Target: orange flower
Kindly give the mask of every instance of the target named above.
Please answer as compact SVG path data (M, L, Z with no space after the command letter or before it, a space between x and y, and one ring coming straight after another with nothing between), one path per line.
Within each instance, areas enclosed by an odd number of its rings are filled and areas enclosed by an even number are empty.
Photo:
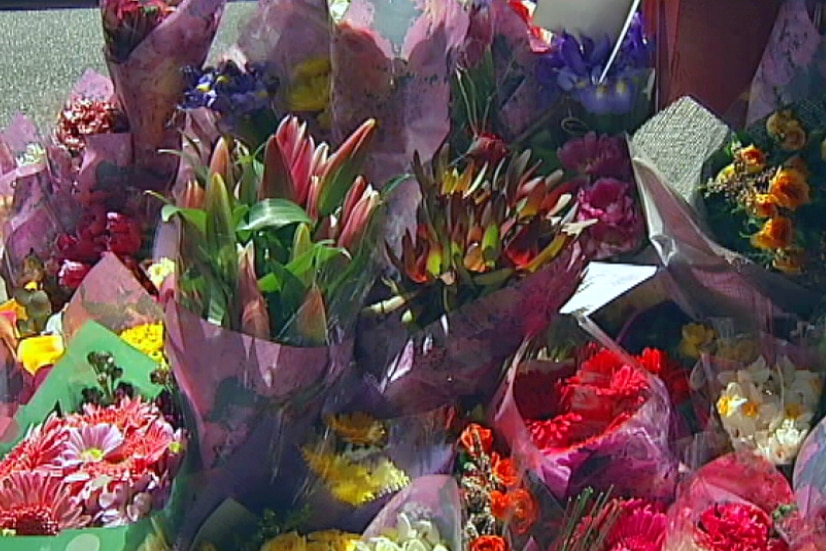
M481 536L472 541L470 547L470 551L508 551L509 547L507 541L500 536L492 535Z
M467 426L460 437L460 441L463 447L473 456L478 456L482 454L490 454L493 446L493 435L491 430L474 423Z
M747 171L753 174L758 173L764 169L766 165L766 160L764 152L755 146L753 144L738 151L737 155L744 163Z
M810 202L810 188L803 173L797 170L790 168L784 168L779 170L772 179L769 193L774 199L777 205L793 210Z
M491 492L491 512L497 520L508 522L516 534L521 535L528 532L538 517L538 505L532 494L523 487L506 494L498 491Z
M771 218L777 214L777 205L773 196L769 194L757 194L754 199L751 208L753 215L759 218Z
M751 242L754 247L766 250L775 250L788 248L792 243L794 236L794 230L792 222L789 218L781 216L777 216L766 221L762 229L756 234L752 236Z
M493 461L493 475L496 481L509 488L512 488L519 484L519 474L517 469L513 460L509 458L501 459L497 456L494 456Z
M491 503L491 513L497 520L504 520L509 515L510 503L509 494L497 490L493 490L490 495Z
M806 261L805 253L801 250L796 248L782 250L777 252L772 264L775 269L790 275L799 275L802 271Z

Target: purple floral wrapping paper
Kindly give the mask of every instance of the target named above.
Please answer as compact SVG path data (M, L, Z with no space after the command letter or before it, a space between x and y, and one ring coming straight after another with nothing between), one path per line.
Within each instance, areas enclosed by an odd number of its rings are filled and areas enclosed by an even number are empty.
M141 180L143 187L157 191L167 191L178 165L176 156L158 154L158 149L179 149L180 139L177 130L170 124L186 85L182 68L189 66L201 66L205 61L220 20L226 0L184 0L175 11L144 39L122 63L108 58L107 63L119 101L129 120L135 163L146 171Z
M826 538L826 420L822 420L810 433L800 449L794 468L793 485L798 506L803 517L816 528L816 531Z
M806 0L784 0L765 51L752 83L746 125L751 125L780 108L820 94L826 85L826 42L808 12Z
M143 324L163 322L164 313L163 309L138 281L133 273L113 253L104 253L102 258L89 272L66 306L63 316L63 333L69 339L89 321L94 321L115 333Z
M512 456L524 468L535 474L550 490L557 499L563 500L577 495L588 487L604 492L613 487L614 494L666 501L671 499L677 483L677 463L669 448L671 408L665 387L657 377L649 376L652 395L632 417L610 432L565 450L541 450L536 447L514 396L514 383L521 363L515 362L508 374L494 418L494 426L510 447ZM521 366L544 371L558 372L561 378L574 374L571 365L535 361Z
M386 0L353 0L341 23L335 28L332 45L332 109L334 124L334 138L341 140L369 118L376 118L378 125L366 171L371 182L379 188L392 178L407 170L415 152L425 161L429 160L447 136L450 129L449 109L450 95L451 55L463 44L469 24L468 16L460 3L452 0L403 0L400 5L391 4Z
M400 412L411 413L432 409L468 397L491 397L497 388L505 360L517 350L525 338L542 331L574 293L580 282L587 259L576 247L570 247L547 266L522 281L466 305L411 336L398 315L377 323L364 321L359 328L356 346L356 359L359 365L374 375L380 392L389 403Z

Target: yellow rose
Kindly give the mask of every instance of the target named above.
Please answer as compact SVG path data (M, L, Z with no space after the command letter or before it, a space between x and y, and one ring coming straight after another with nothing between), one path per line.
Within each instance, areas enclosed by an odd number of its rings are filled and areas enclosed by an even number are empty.
M715 331L711 328L699 323L686 324L682 329L682 339L679 345L679 350L680 354L688 358L699 358L703 349L707 347L713 343L716 337Z
M774 197L769 194L757 194L752 201L751 207L751 211L754 216L758 218L770 218L777 215L777 208L778 206Z

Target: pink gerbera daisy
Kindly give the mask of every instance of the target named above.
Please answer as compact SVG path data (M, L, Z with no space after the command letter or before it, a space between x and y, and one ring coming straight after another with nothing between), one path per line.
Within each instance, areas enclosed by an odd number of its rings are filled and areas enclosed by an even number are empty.
M663 549L667 523L667 516L660 508L644 500L631 500L622 504L623 510L610 532L606 545L606 551L659 551Z
M107 460L120 449L124 442L123 436L120 430L112 425L99 424L86 426L81 428L71 427L67 429L68 437L66 444L66 452L62 459L62 465L67 468L90 463L96 463Z
M54 536L62 530L83 527L85 520L81 515L82 508L70 491L70 487L57 478L45 473L44 472L14 472L0 483L0 529L13 531L17 535L25 536L40 535Z
M20 471L29 471L34 469L55 471L59 469L59 462L62 455L65 451L65 443L67 436L64 421L56 416L51 416L44 424L33 427L25 438L7 455L0 462L0 482L12 473Z

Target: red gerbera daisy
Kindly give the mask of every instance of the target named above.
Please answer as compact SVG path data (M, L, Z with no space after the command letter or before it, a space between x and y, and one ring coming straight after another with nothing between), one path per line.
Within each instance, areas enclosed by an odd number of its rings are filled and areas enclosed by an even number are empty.
M61 479L42 472L16 472L9 475L0 485L0 529L13 531L17 535L25 536L42 535L55 535L65 529L78 528L83 526L82 509L76 498L72 494L69 486L64 484Z

